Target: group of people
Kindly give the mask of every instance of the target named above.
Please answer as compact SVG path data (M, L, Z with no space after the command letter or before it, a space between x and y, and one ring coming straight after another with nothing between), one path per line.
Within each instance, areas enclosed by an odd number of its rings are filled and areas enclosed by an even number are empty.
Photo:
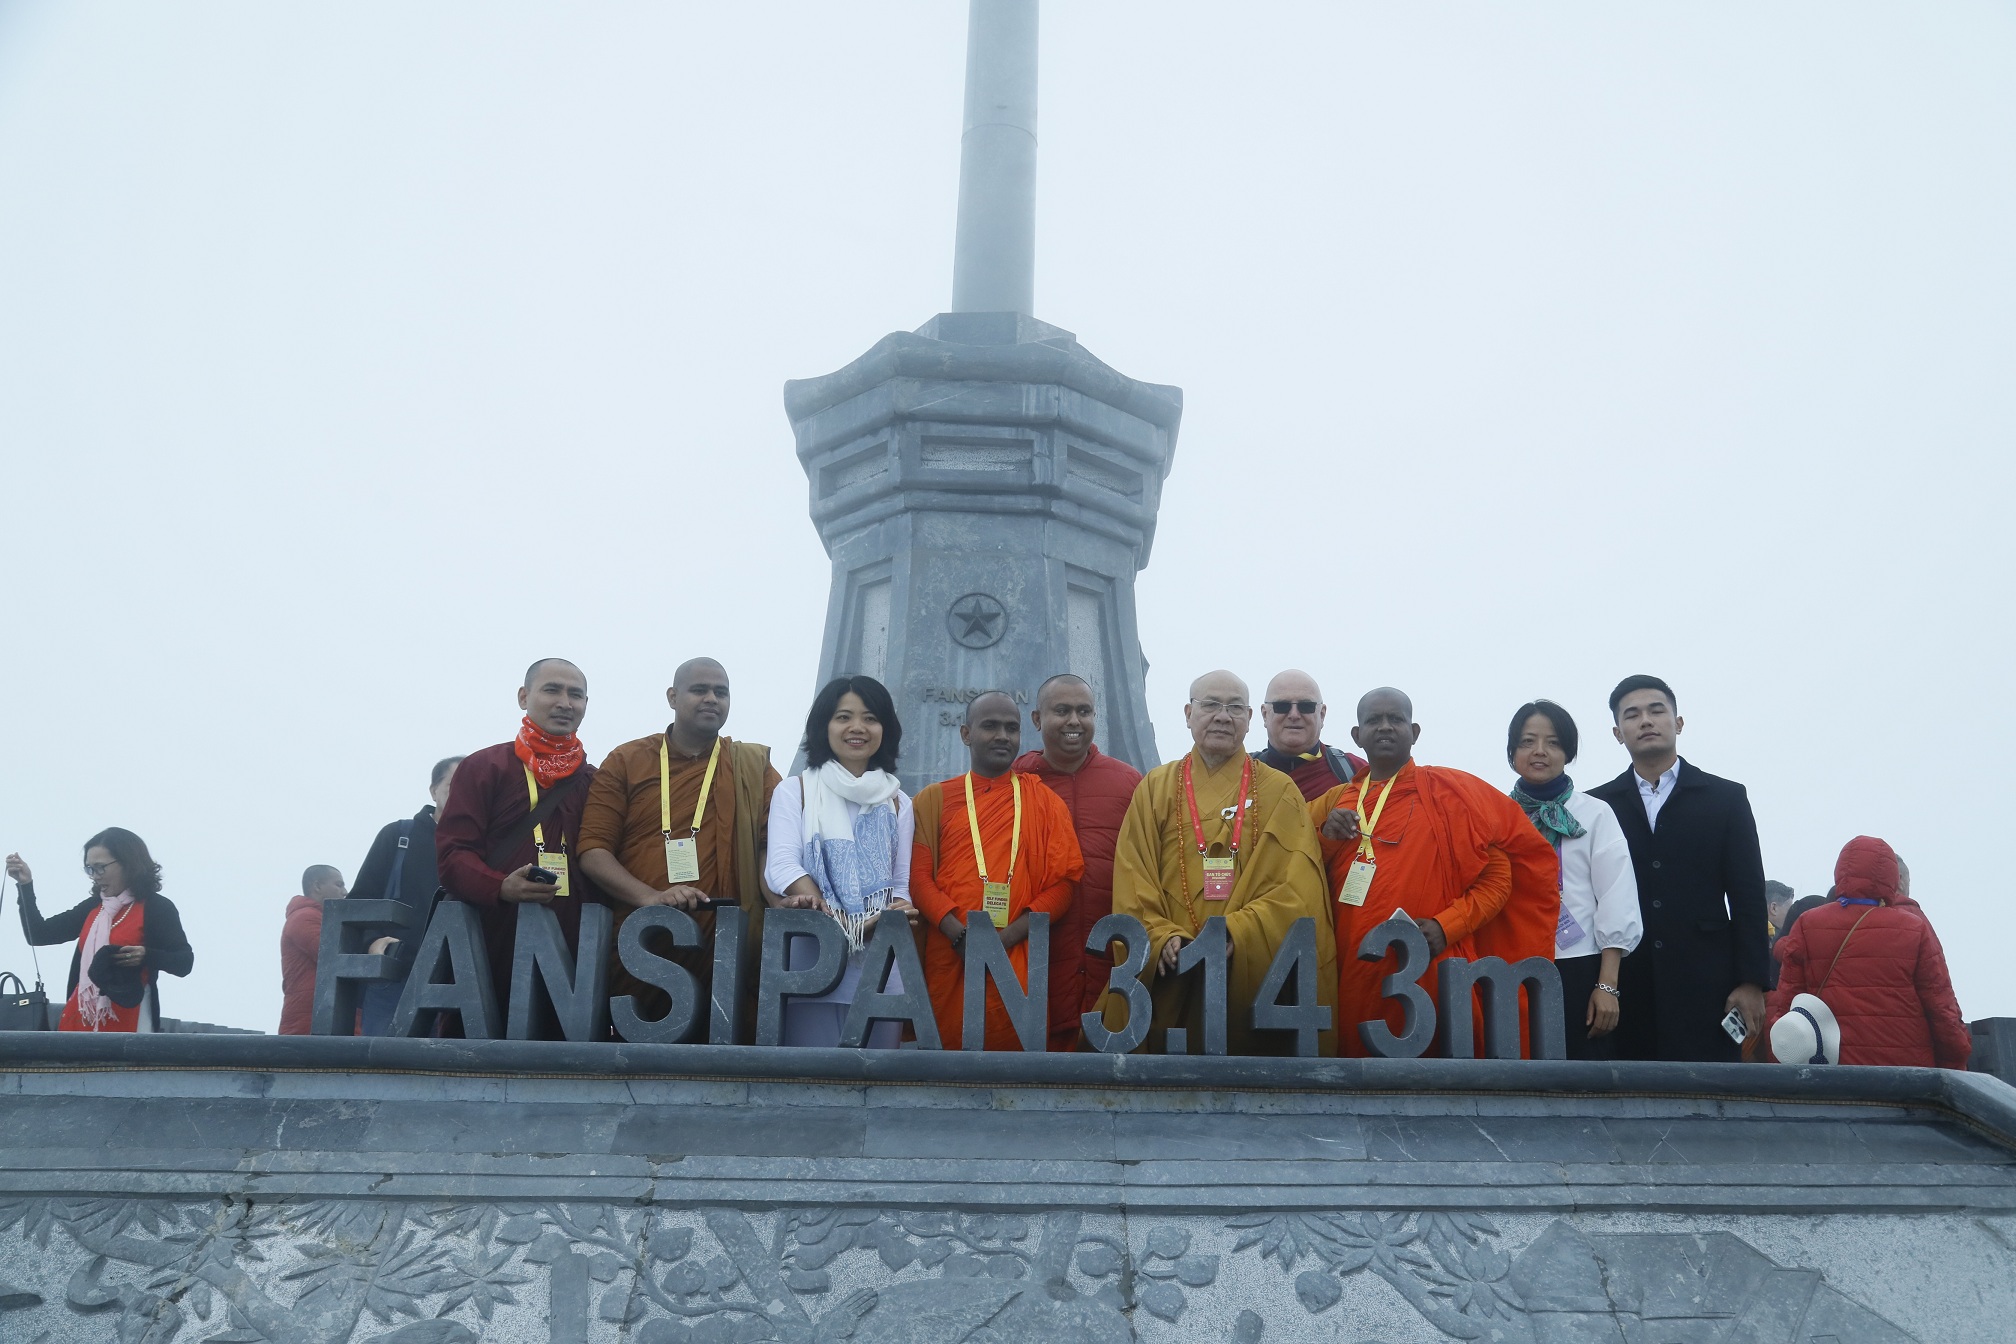
M1567 773L1581 746L1573 716L1545 699L1519 706L1507 727L1511 788L1413 759L1421 732L1406 694L1382 687L1359 698L1347 752L1322 740L1328 706L1306 672L1281 672L1256 702L1239 676L1216 670L1193 681L1184 710L1191 750L1145 775L1098 749L1092 686L1068 672L1043 682L1027 717L1041 744L1023 751L1023 709L1003 691L973 697L959 731L970 768L909 798L895 776L903 731L889 690L870 676L839 677L820 690L807 715L801 773L781 779L766 747L729 739L730 678L717 660L692 659L675 672L666 729L622 744L593 766L579 737L589 688L574 663L548 657L526 671L514 738L434 766L429 807L380 831L349 895L464 902L478 911L500 1009L508 1008L518 906L545 905L575 948L584 902L610 905L617 919L654 904L687 911L700 931L699 945L662 948L709 993L717 908L818 910L840 924L852 955L830 993L785 1002L784 1043L835 1046L860 980L863 951L879 920L904 919L914 934L941 1041L962 1041L968 923L989 920L1026 987L1031 916L1049 916L1048 1049L1084 1049L1082 1016L1126 1026L1126 997L1107 992L1115 957L1085 943L1109 911L1136 917L1151 939L1141 976L1153 1013L1142 1050L1183 1049L1204 1035L1202 988L1184 949L1221 915L1226 933L1227 1047L1237 1054L1287 1053L1290 1034L1254 1028L1248 1007L1299 921L1314 921L1317 998L1332 1011L1322 1053L1365 1054L1357 1023L1404 1029L1402 1006L1381 992L1399 954L1360 961L1365 936L1398 916L1415 923L1432 959L1419 981L1432 993L1442 959L1548 957L1559 970L1569 1057L1704 1061L1782 1058L1965 1067L1969 1044L1938 941L1889 846L1861 836L1843 850L1834 890L1787 930L1774 928L1756 826L1744 788L1680 758L1678 700L1658 677L1626 677L1609 697L1612 731L1632 766L1586 792ZM40 917L26 866L9 858L31 942L78 941L65 1027L145 1030L155 972L187 974L191 954L138 838L108 830L86 852L94 895L63 916ZM284 1032L308 1030L321 904L346 895L340 872L317 866L306 873L283 934ZM396 1004L410 938L391 930L369 944L396 972L368 986L353 1029L382 1035ZM614 964L609 985L649 1018L669 1008L668 995ZM984 999L986 1049L1024 1048L992 980ZM811 964L816 943L794 938L785 947L791 969ZM899 1045L897 1024L882 1023L869 1046ZM1267 746L1249 755L1245 745L1257 711Z

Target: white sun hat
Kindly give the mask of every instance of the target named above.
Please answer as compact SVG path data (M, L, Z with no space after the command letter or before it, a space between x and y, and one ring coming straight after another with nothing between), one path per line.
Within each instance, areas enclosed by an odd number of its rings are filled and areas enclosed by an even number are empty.
M1839 1064L1841 1036L1838 1022L1828 1005L1816 995L1803 993L1794 996L1788 1011L1773 1027L1770 1034L1770 1043L1773 1054L1781 1064Z

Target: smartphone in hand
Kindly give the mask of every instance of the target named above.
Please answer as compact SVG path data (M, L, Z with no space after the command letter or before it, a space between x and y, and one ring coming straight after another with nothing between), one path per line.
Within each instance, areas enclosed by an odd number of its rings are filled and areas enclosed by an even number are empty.
M1721 1021L1721 1027L1730 1038L1739 1045L1745 1042L1748 1032L1740 1009L1732 1008Z
M558 885L558 876L553 872L540 867L535 864L526 873L527 880L546 885Z

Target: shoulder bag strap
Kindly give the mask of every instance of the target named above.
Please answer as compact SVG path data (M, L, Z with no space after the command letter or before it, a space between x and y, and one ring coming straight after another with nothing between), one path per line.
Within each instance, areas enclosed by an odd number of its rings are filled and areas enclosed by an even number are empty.
M582 774L578 769L574 774L542 793L537 804L486 856L486 863L492 869L501 872L512 855L531 838L533 830L544 822L564 800L568 798L581 781Z
M1825 989L1852 935L1864 920L1879 907L1871 906L1857 919L1843 939L1822 980L1815 990L1816 994Z

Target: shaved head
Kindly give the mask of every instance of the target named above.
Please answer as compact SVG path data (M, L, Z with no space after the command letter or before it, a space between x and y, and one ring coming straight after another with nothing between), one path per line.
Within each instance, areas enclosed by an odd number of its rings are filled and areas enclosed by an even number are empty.
M563 658L550 657L537 660L527 668L522 686L528 690L533 688L541 673L551 665L556 665L562 668L570 669L585 683L585 678L576 665Z
M1367 692L1361 697L1357 707L1357 721L1363 724L1376 703L1397 702L1404 718L1411 723L1414 712L1411 700L1404 692L1392 687L1380 687Z
M967 704L966 721L969 725L980 717L984 709L1001 709L1005 703L1006 712L1019 719L1019 711L1012 697L1006 691L991 690L980 694Z
M704 657L695 657L684 662L675 670L673 685L675 689L689 685L696 675L702 673L708 674L710 680L727 681L724 666L716 660Z
M1090 685L1083 677L1067 672L1053 675L1045 680L1038 688L1037 701L1040 706L1046 695L1054 686L1059 687L1081 688L1089 693Z
M1233 699L1246 704L1250 699L1247 684L1235 674L1227 670L1221 669L1206 673L1193 680L1190 687L1190 696L1193 700L1216 699L1229 701Z
M1289 669L1276 674L1266 686L1265 700L1293 698L1321 701L1322 697L1319 687L1311 675L1298 669Z
M1036 708L1030 712L1030 721L1041 737L1043 755L1053 768L1066 773L1074 773L1089 759L1096 725L1096 708L1091 686L1084 678L1068 673L1060 673L1045 680L1038 689Z

